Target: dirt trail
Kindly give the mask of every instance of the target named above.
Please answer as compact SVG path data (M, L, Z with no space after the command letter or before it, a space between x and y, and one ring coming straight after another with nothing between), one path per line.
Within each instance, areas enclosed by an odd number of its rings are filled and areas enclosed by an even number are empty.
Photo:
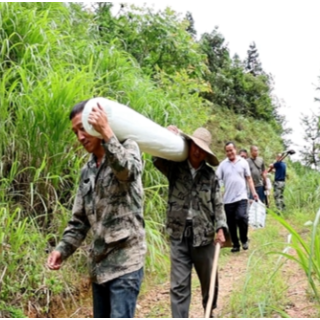
M284 311L292 318L308 318L317 317L319 314L315 307L315 303L311 301L308 292L308 284L305 276L297 264L292 261L287 261L283 267L282 272L288 284L288 289L287 293L288 303ZM247 263L250 252L243 251L229 257L224 266L219 268L219 279L220 285L218 307L215 311L215 317L224 318L229 318L233 316L227 313L225 309L229 302L230 296L234 290L240 289L238 287L246 273ZM162 318L171 317L170 307L169 286L168 282L163 285L155 287L147 292L146 294L140 297L136 317L143 318L151 317ZM203 318L204 316L202 305L200 285L197 281L193 281L192 299L190 309L190 318ZM198 277L194 274L194 279Z
M251 247L248 251L241 251L240 253L224 255L219 267L219 281L220 285L218 307L215 311L215 317L219 317L223 318L232 317L232 314L228 314L230 297L235 290L239 290L239 285L243 285L243 278L245 278L248 259L252 251ZM294 318L307 318L319 316L319 312L315 307L315 302L310 299L306 277L298 265L292 261L288 260L283 267L281 272L288 285L288 289L286 293L288 301L284 311L290 316ZM154 285L154 278L148 276L145 280L144 291L139 298L136 313L136 318L166 318L171 317L169 289L170 285L168 281L160 285ZM87 318L92 317L92 305L90 284L82 291L78 300L70 305L64 310L55 310L49 315L56 317L80 317ZM197 278L196 274L193 274L192 285L192 297L190 309L190 318L202 318L204 314L202 306L200 285ZM222 249L228 251L231 249Z
M235 254L232 258L232 264L227 262L225 266L219 268L219 281L220 285L218 307L215 311L215 317L228 317L228 315L223 312L223 306L228 303L228 298L236 285L238 280L243 276L246 270L246 265L248 256L248 252L242 252L239 254ZM161 288L160 286L156 287L140 298L138 309L136 313L136 317L144 318L145 317L171 317L169 289L170 285L168 281ZM201 292L200 285L195 274L193 274L193 284L192 297L189 318L204 318L204 312L202 307ZM222 249L226 251L230 249Z

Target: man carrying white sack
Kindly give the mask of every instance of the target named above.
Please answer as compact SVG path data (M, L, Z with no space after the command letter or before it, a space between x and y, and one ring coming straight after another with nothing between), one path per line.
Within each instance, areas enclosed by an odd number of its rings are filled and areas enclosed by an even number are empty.
M142 166L139 148L136 142L129 139L121 143L116 138L109 124L107 116L99 104L93 108L88 120L97 132L101 134L102 139L90 135L84 130L82 122L82 113L87 101L83 101L75 106L71 112L70 117L72 128L78 140L91 155L90 159L82 169L80 181L72 212L72 217L57 248L50 254L47 264L52 271L60 269L62 262L68 258L81 244L91 227L93 234L93 239L90 251L90 263L93 297L93 312L95 318L133 318L143 275L144 258L146 250L142 200L143 192L141 178Z
M192 136L184 135L189 142L189 148L188 159L182 162L175 162L154 157L154 164L167 178L169 182L169 191L167 213L167 231L170 237L171 256L171 287L170 291L172 316L176 318L188 318L191 295L191 273L193 264L198 275L201 285L203 305L205 311L209 295L210 279L215 248L214 239L216 233L216 240L222 245L225 241L225 232L227 232L226 216L223 207L218 181L213 170L206 162L213 166L219 165L218 160L209 147L211 140L211 133L204 128L198 128ZM215 294L212 309L216 308L218 292L218 280L215 285ZM168 129L174 133L179 134L178 128L170 125Z

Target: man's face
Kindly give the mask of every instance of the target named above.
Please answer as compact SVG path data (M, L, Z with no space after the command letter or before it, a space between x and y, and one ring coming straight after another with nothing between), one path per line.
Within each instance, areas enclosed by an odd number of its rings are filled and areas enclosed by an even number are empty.
M230 144L225 147L226 155L230 161L233 161L236 157L237 154L236 149L233 144Z
M76 135L78 140L83 146L88 153L94 153L101 148L101 139L92 136L87 133L84 128L82 122L82 113L79 113L71 120L72 124L72 129L73 131Z
M207 154L204 150L199 147L192 141L191 142L189 150L189 159L191 163L196 163L200 164L203 160L204 161L207 155Z
M258 157L259 152L257 147L253 147L252 149L251 147L251 154L252 158L254 158Z
M239 155L241 155L239 156L245 159L247 159L247 153L242 151L242 153L241 151Z

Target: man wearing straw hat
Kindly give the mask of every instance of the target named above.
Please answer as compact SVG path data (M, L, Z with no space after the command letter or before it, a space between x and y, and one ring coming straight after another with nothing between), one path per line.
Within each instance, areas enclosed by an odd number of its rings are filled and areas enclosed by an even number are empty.
M189 308L191 296L191 273L193 264L198 275L201 285L203 306L205 310L209 294L210 278L215 248L214 243L214 237L222 245L225 241L225 232L227 232L227 224L218 182L213 168L208 165L217 166L219 163L216 157L209 147L212 138L210 132L204 128L199 128L191 135L182 134L189 142L188 159L182 162L175 162L154 157L154 164L167 178L169 182L169 190L167 212L167 231L170 237L171 256L171 287L170 292L172 316L176 318L187 318L189 314ZM216 308L218 291L218 285L216 281L214 298L212 309ZM180 132L176 126L168 126L169 130L176 134Z

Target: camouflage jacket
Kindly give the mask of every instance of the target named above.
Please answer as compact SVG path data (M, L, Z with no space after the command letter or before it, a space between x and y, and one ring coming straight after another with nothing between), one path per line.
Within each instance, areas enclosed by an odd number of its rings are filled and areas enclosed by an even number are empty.
M140 152L137 144L131 140L127 140L121 144L114 136L108 143L102 142L105 151L105 155L99 168L97 168L95 156L91 154L91 157L81 172L80 184L76 195L71 218L61 240L56 249L61 252L63 260L72 254L81 244L90 228L93 233L93 240L90 251L90 272L93 281L100 284L119 277L125 274L138 270L143 266L146 249L143 215L143 191L141 179L142 167Z
M186 218L190 210L192 214L193 228L193 247L206 245L212 241L218 229L223 228L226 232L228 229L219 184L216 176L214 170L205 163L199 169L194 179L193 178L187 160L183 162L174 162L158 158L154 158L154 165L168 178L169 184L169 190L167 212L167 231L171 238L176 239L182 239L183 234L186 222Z

